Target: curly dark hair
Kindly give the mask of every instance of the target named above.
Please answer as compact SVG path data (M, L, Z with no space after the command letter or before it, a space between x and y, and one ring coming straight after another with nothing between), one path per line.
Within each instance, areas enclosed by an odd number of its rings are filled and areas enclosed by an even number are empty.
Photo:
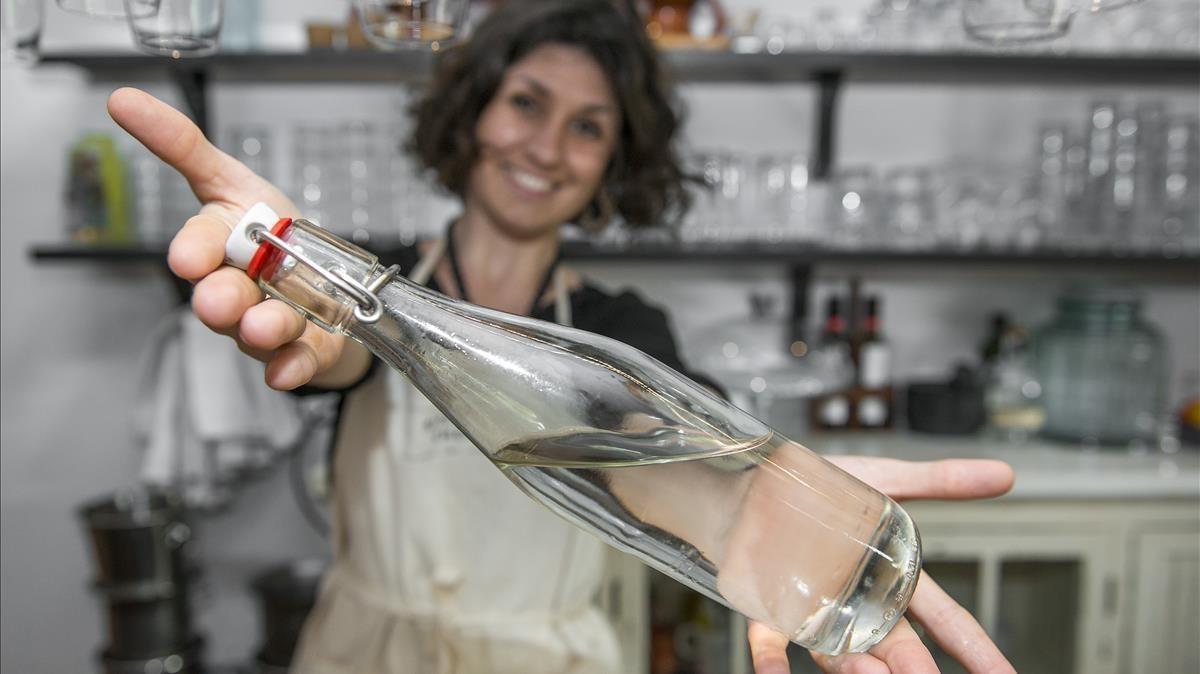
M432 170L443 187L462 198L479 149L474 129L482 111L493 97L509 67L544 44L565 44L585 50L606 73L621 111L621 133L600 190L580 218L600 221L614 211L632 226L658 225L682 216L691 202L673 140L682 120L681 108L631 3L611 0L508 0L487 16L467 41L443 54L427 90L410 108L416 123L408 147L425 167Z

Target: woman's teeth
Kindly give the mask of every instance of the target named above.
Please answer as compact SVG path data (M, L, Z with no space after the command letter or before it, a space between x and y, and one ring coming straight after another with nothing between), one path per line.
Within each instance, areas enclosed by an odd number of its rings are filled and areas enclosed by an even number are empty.
M551 185L550 181L544 179L523 171L514 168L510 173L516 183L526 189L537 192L549 192Z

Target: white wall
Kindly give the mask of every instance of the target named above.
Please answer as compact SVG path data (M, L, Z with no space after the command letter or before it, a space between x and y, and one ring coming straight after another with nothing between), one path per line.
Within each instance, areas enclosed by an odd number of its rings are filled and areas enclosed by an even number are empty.
M82 128L117 131L103 112L108 85L91 85L70 66L27 71L6 62L0 70L0 189L0 327L0 495L2 582L0 668L7 672L78 672L94 670L93 653L103 640L99 604L86 588L90 570L84 539L72 509L84 499L133 482L138 458L130 425L134 369L150 329L175 302L165 281L153 270L119 271L86 264L34 264L27 256L28 247L63 237L62 193L66 146ZM1018 161L1032 145L1035 122L1044 114L1080 115L1093 89L862 86L846 90L838 148L845 162L906 163L995 155ZM988 311L999 307L1034 325L1048 318L1058 276L1043 272L961 268L954 270L868 270L865 283L884 294L885 320L896 344L900 376L938 375L951 357L970 357L982 336ZM223 663L251 657L258 639L254 606L243 587L250 575L272 562L321 552L323 544L297 513L281 472L245 490L232 512L205 523L203 550L210 588L200 609L212 656ZM677 266L591 263L580 266L605 285L634 285L647 297L671 309L686 352L695 350L688 338L711 322L739 318L749 289L765 286L783 294L785 270L779 265L729 265ZM697 145L808 151L813 93L808 87L687 87L691 118L686 136ZM358 115L393 115L397 94L382 87L230 87L215 91L212 113L219 126L237 120L271 120L278 102L302 102L313 119L336 117L352 107ZM1173 385L1178 397L1185 373L1200 370L1200 295L1194 285L1150 284L1148 314L1169 336L1176 364ZM70 19L50 7L46 41L63 47L85 37L93 43L125 45L124 27ZM263 17L276 22L332 11L329 2L271 0ZM854 269L824 268L818 271L813 307ZM154 92L175 101L172 89L155 85ZM1194 104L1194 96L1174 96L1177 104Z

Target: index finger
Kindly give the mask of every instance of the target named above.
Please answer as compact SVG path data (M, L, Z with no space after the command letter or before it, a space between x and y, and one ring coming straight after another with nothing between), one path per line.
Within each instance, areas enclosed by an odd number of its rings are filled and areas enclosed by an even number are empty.
M202 201L209 201L205 193L218 176L233 177L250 171L246 167L211 144L196 125L182 113L145 92L134 88L124 87L112 93L108 100L108 112L115 122L152 152L183 175L187 179Z
M952 459L918 462L883 458L848 456L828 456L827 459L893 499L970 499L991 497L1004 494L1012 488L1014 477L1012 468L1002 461L983 459Z

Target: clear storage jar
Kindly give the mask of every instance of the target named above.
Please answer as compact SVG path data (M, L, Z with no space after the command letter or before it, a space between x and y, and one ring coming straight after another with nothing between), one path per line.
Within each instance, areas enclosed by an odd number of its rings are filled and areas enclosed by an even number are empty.
M1071 286L1058 299L1056 317L1033 337L1034 361L1042 383L1045 418L1043 434L1050 438L1095 445L1122 445L1153 442L1164 403L1164 382L1166 374L1166 349L1160 333L1141 317L1141 295L1126 286Z

